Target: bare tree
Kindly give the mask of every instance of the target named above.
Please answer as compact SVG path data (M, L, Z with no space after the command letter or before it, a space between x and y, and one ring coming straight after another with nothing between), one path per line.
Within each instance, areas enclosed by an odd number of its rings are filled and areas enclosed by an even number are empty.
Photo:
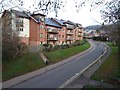
M12 13L8 11L9 12L7 12L3 13L3 11L7 9L7 10L17 8L21 11L25 12L27 10L22 7L24 4L23 0L1 0L0 3L0 13L3 14L2 21L2 59L5 60L9 60L11 59L17 54L18 50L19 39L18 34L16 29L14 30L12 25L15 25L12 22L12 20L17 21L13 19ZM63 1L61 0L43 0L37 1L39 0L33 0L34 2L32 6L30 7L34 7L36 11L42 11L43 13L47 13L47 14L51 11L55 11L57 17L58 10L62 7L63 7ZM7 13L7 15L5 14Z
M120 32L120 0L108 0L110 1L106 0L74 0L76 4L77 11L78 13L80 9L85 6L88 5L90 6L89 10L91 11L95 9L97 9L97 7L101 7L103 9L99 12L101 12L101 19L103 19L105 24L111 24L109 25L103 25L103 23L101 23L102 27L102 29L103 29L108 33L110 37L113 42L119 44L120 42L120 37L119 39L120 35L119 36Z
M14 20L12 16L11 12L7 11L9 12L6 12L4 16L2 18L2 60L10 60L11 59L16 55L17 51L17 47L19 43L19 39L16 29L13 27L12 20Z
M44 14L47 14L51 12L55 12L56 16L56 18L59 10L60 9L62 9L65 5L66 2L63 0L30 0L34 2L33 3L29 8L31 8L35 10L32 12L38 12L39 11ZM24 10L30 11L21 6L25 5L24 4L24 1L22 0L1 0L0 5L0 12L2 12L6 9L12 9L17 7L18 8L22 11L26 11Z
M112 0L111 2L107 3L106 4L106 9L105 10L101 10L102 16L104 20L105 23L109 23L112 24L104 27L104 28L108 33L110 37L114 43L115 45L116 43L119 44L120 43L119 38L120 34L119 36L120 30L120 1L118 0Z

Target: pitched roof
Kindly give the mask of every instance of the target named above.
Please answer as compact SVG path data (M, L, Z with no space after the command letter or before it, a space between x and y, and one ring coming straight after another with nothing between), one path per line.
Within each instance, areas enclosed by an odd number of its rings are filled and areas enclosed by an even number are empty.
M23 12L15 10L12 9L11 11L17 15L19 17L28 18L29 19L30 18L32 19L37 23L41 22L37 20L33 17L32 18L32 14L29 12L23 11Z
M36 15L45 16L46 16L46 15L39 13L35 13L37 14L33 13L32 16Z
M65 25L65 21L64 20L60 20L55 18L51 18L63 26Z
M61 28L61 26L54 22L49 18L45 18L45 24L51 26L59 28Z
M25 14L24 12L19 11L15 10L11 10L11 12L12 12L18 16L18 17L29 18L31 18L27 15L28 13L30 15L32 15L28 12L26 12L27 14Z
M66 23L68 24L75 25L76 27L76 23L73 22L68 20Z

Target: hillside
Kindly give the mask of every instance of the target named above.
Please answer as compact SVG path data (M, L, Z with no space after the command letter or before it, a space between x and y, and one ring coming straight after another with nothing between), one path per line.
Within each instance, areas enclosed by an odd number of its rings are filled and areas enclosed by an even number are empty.
M100 25L91 25L83 28L86 30L100 30L102 26Z

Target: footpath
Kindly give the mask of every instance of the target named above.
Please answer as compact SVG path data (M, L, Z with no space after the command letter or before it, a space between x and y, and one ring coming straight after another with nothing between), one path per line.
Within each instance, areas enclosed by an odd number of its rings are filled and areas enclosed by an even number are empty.
M9 80L2 83L2 88L9 88L13 86L26 81L36 76L40 75L49 71L63 65L73 60L74 59L80 57L78 56L82 56L92 51L93 49L94 51L94 46L95 46L92 42L92 40L89 40L90 46L90 48L82 52L71 57L66 59L54 64L50 65L47 66L38 70L25 74L21 76L19 76Z

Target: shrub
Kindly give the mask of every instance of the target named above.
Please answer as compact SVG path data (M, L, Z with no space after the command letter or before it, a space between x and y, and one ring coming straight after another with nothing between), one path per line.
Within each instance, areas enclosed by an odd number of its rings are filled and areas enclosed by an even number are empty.
M93 37L93 40L100 41L107 41L107 37L103 37L99 36L97 37Z
M44 47L48 47L50 45L48 44L43 44Z
M60 49L60 45L54 45L54 50L56 50Z
M15 55L24 55L28 53L29 52L28 48L26 44L21 42L21 43L18 44L17 49L17 54Z
M62 49L66 48L65 47L63 44L59 47Z
M43 50L50 52L48 51L52 51L54 49L52 44L44 44L43 46L46 48Z

